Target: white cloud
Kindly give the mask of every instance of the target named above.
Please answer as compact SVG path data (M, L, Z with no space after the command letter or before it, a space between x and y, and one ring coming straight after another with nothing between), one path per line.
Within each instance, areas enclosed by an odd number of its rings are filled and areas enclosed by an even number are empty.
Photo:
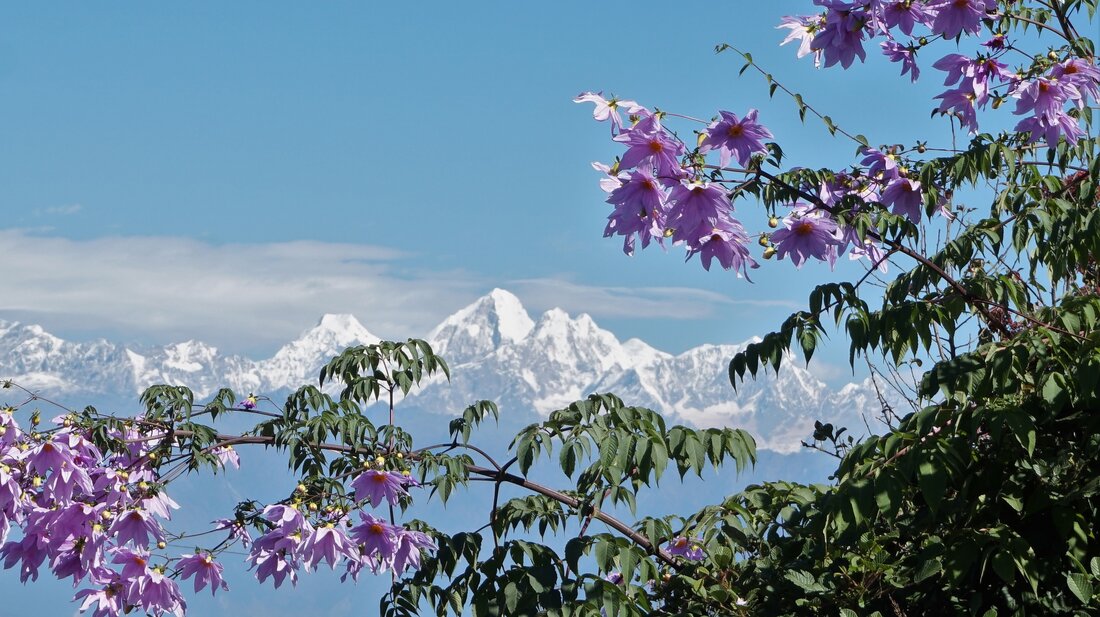
M53 206L34 210L34 214L39 215L62 216L75 214L81 211L83 208L82 204L75 203L58 206Z
M444 318L498 285L516 293L533 314L556 306L575 314L586 312L599 319L655 319L702 320L715 317L731 306L792 308L788 301L737 301L717 292L685 287L630 287L589 285L562 278L521 279L503 283L464 270L434 271L410 267L411 255L385 247L312 241L218 244L182 237L114 236L83 240L66 239L47 229L0 230L0 318L36 323L63 337L79 339L102 337L117 341L160 345L194 338L212 343L226 351L261 357L308 329L324 313L352 313L376 335L391 339L425 335Z
M291 339L327 312L352 312L376 334L398 338L420 336L484 287L465 272L413 272L403 267L401 252L374 246L303 241L279 243L218 245L180 237L108 237L79 241L20 230L0 231L0 316L36 322L58 330L157 342L198 338L240 351L269 349Z
M696 288L680 287L627 287L586 285L563 278L516 279L507 285L532 308L541 309L559 307L571 313L586 312L597 318L650 318L691 320L713 318L720 314L723 308L734 306L748 306L762 308L796 309L799 305L789 300L746 300L734 299L716 292Z

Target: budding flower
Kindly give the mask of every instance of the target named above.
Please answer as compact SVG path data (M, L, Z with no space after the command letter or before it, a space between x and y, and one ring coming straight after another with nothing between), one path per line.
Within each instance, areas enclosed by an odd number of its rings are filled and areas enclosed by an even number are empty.
M773 229L777 228L779 224L779 220L776 216L771 216L768 221L768 226Z
M381 456L377 456L374 461L376 465L380 467L384 465L385 463L385 458Z
M763 259L771 259L775 255L777 251L775 247L769 246L764 250L763 255Z
M296 486L296 491L299 492L304 493L307 491L307 487L304 484L300 483Z
M166 548L167 545L165 541L162 540L157 542L157 548L162 550Z
M768 234L764 233L761 233L758 240L759 245L763 247L768 247L770 243Z

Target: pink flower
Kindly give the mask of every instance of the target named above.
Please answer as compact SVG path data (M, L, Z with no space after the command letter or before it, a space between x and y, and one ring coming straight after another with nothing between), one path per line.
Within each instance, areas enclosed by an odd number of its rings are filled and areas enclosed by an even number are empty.
M369 501L373 507L377 507L384 498L391 505L398 505L400 496L408 494L404 487L407 483L406 479L402 474L390 471L372 470L366 470L353 480L352 485L357 499Z
M307 570L311 570L323 559L333 570L337 561L342 557L354 558L356 548L344 532L341 524L330 523L316 528L305 540L301 551L303 561Z
M667 549L669 554L691 560L700 560L705 557L705 553L702 548L701 543L697 540L694 541L684 536L680 536L672 540L669 544Z
M214 448L211 453L215 455L224 469L227 465L231 465L236 469L240 469L240 457L231 444L226 446Z
M628 100L620 100L615 98L605 99L601 93L583 92L573 99L573 102L578 103L590 102L595 104L593 115L594 119L601 122L610 119L612 134L617 134L622 128L622 119L619 114L620 107L630 115L641 114L648 114L648 110L634 101Z
M222 578L223 567L215 561L209 552L205 552L182 556L177 563L181 579L185 580L194 576L194 591L198 593L209 584L213 596L219 588L228 591L228 586Z
M365 557L374 561L374 569L385 569L391 564L397 549L398 535L398 528L381 519L365 513L360 513L362 523L352 528L351 533L353 539L362 546L362 551Z
M807 258L812 257L824 261L835 261L838 247L840 243L835 237L837 230L836 223L827 217L810 214L788 216L784 219L785 229L780 229L771 235L772 242L776 243L777 256L780 260L789 255L795 266L800 268Z

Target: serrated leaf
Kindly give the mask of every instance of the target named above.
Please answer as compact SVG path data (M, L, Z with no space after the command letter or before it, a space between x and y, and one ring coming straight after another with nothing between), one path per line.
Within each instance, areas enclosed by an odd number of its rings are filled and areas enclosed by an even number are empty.
M1072 593L1083 603L1088 604L1090 603L1094 594L1094 587L1087 574L1078 573L1067 574L1067 585Z

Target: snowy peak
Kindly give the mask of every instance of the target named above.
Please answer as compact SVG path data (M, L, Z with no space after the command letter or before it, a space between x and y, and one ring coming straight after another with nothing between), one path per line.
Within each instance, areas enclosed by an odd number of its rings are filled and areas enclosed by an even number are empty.
M380 338L371 333L351 314L327 314L322 317L317 326L304 332L298 339L280 348L272 358L257 363L261 388L267 389L292 388L312 381L318 368L333 356L352 346L377 343Z
M436 353L446 358L453 366L476 360L490 354L503 345L518 343L526 338L534 327L534 323L518 298L509 292L501 289L495 289L447 318L429 334L428 339Z
M622 343L585 313L573 318L562 309L550 309L534 322L517 297L497 288L444 320L427 338L452 367L451 381L432 381L412 393L402 404L421 411L450 414L481 398L495 400L505 416L524 423L595 392L614 392L630 404L654 408L673 421L699 426L738 426L753 432L760 447L781 452L795 451L812 432L814 419L832 422L859 434L865 414L873 417L881 411L879 391L869 380L832 390L796 362L785 362L779 375L768 374L732 390L726 373L729 359L753 339L741 345L703 345L673 356L634 338ZM320 367L347 347L374 343L380 340L350 314L329 314L269 358L260 361L225 355L213 346L194 340L151 349L131 350L103 340L76 344L51 335L39 326L0 321L0 379L12 379L27 387L64 394L105 394L130 398L152 384L188 385L200 399L227 385L239 393L253 392L277 397L288 389L315 382ZM889 401L894 410L905 412L904 401Z
M324 314L320 320L317 326L306 334L319 333L330 333L339 340L352 341L377 338L371 333L351 314Z

